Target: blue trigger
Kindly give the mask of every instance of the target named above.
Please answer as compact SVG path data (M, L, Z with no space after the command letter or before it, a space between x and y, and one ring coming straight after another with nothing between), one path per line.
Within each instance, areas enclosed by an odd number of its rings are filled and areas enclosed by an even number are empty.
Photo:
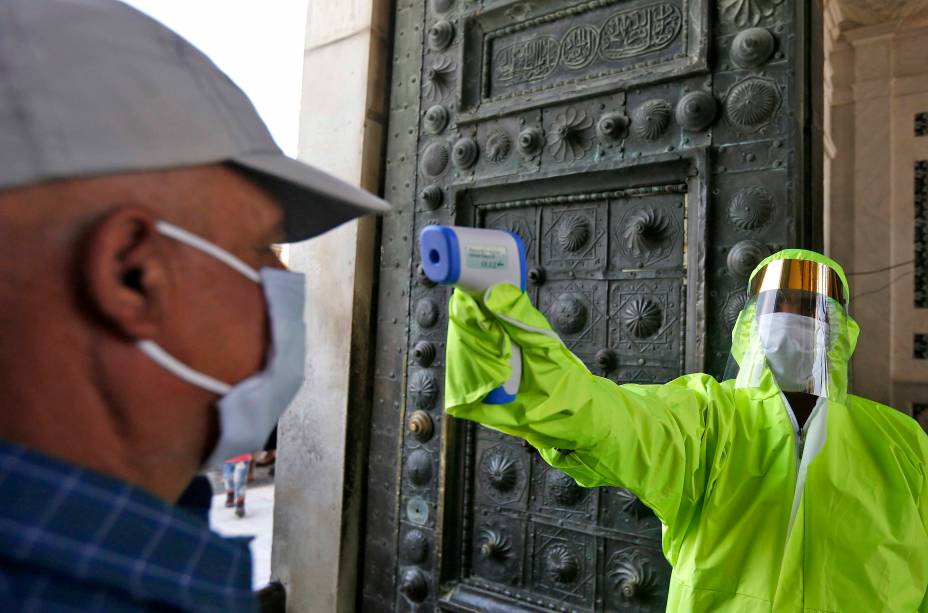
M510 394L506 392L505 387L501 386L491 391L484 399L483 404L498 405L507 404L515 401L517 395Z

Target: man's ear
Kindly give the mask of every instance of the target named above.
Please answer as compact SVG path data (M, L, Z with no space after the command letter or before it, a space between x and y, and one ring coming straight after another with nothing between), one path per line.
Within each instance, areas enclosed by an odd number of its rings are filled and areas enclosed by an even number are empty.
M84 257L80 265L89 306L101 318L120 333L132 340L156 338L161 326L167 265L158 232L155 225L157 218L149 211L140 207L125 206L110 211L94 225L86 238Z

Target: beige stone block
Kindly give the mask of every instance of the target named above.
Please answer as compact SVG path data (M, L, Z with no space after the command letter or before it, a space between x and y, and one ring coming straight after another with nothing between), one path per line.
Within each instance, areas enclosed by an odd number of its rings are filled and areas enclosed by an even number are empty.
M893 74L898 77L902 76L925 75L928 62L928 30L922 29L898 34L895 39L894 52L894 67Z
M360 180L368 81L369 30L307 52L304 64L304 76L299 143L300 159L324 169L349 182L356 183Z
M832 79L834 86L848 87L853 81L854 77L854 50L852 46L844 45L835 50L829 57L829 62L832 72Z
M853 237L855 205L854 200L855 171L854 166L854 144L855 122L854 105L834 106L831 111L830 138L834 145L834 156L830 165L830 172L826 174L828 185L828 196L825 202L827 232L830 237L825 249L831 256L848 267L852 265L854 246Z
M881 37L876 39L855 43L855 74L854 78L857 83L875 80L881 80L889 78L892 74L892 39L888 37Z
M308 21L306 31L306 50L314 49L353 35L370 28L372 24L372 0L309 0Z
M921 74L897 78L893 81L893 91L895 96L905 96L922 93L928 91L928 71L921 73Z
M290 263L292 269L306 274L307 286L306 324L308 357L305 372L306 382L281 422L279 448L284 460L279 463L276 475L274 573L288 580L288 603L308 611L336 611L339 571L333 560L340 549L340 531L329 528L341 525L343 509L344 461L350 369L350 343L353 323L354 281L358 222L351 222L317 238L291 246ZM296 534L311 534L311 546L301 543L287 543Z
M892 93L893 81L889 79L878 79L876 80L855 82L852 87L855 102L863 102L881 99L888 99Z
M890 350L889 336L890 330L886 314L888 303L881 295L875 295L852 305L852 315L862 327L853 363L854 385L853 393L869 398L878 402L890 402L891 381L888 365Z
M855 220L854 235L855 261L857 268L876 269L889 263L889 229L890 207L889 196L892 192L890 157L890 128L886 121L872 121L869 117L888 117L890 106L887 102L857 103L856 117L854 167L854 188Z

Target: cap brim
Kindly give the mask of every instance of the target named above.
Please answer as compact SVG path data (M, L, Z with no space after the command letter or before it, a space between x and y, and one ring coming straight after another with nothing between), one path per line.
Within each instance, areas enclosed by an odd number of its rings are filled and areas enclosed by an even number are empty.
M298 242L321 234L352 219L369 214L386 214L392 209L387 202L356 186L352 185L318 169L278 153L261 153L236 156L231 162L247 171L251 171L249 175L271 193L283 209L285 234L287 242Z

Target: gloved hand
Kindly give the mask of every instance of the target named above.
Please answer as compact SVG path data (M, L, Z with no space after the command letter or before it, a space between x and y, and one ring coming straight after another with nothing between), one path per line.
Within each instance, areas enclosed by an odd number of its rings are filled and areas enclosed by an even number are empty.
M594 375L562 343L542 314L533 307L527 295L512 285L498 285L486 292L482 305L465 293L457 291L451 297L446 366L446 412L522 438L534 446L546 462L572 476L581 485L588 487L606 485L630 488L668 525L691 515L701 497L707 464L703 443L715 437L706 429L710 406L724 404L718 385L709 375L692 375L664 385L622 385ZM510 376L509 361L512 341L521 347L523 373L516 400L506 405L485 405L481 400ZM713 390L714 404L707 390Z
M531 303L527 295L513 285L501 284L487 290L482 305L467 293L456 290L450 300L446 368L445 404L448 414L476 421L500 431L522 437L539 449L552 448L573 449L580 445L594 445L604 432L595 424L597 412L582 403L599 384L583 363L566 348L545 318ZM481 400L510 377L509 361L512 341L521 346L523 369L517 400L507 405L484 405ZM565 429L564 417L569 417L569 428Z

